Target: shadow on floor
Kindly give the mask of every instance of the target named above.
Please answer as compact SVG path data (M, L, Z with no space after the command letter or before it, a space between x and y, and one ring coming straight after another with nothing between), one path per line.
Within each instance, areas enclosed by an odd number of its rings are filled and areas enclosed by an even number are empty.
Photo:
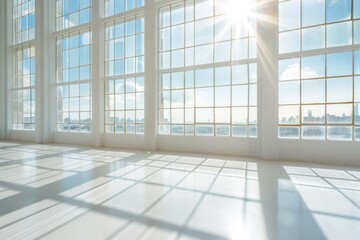
M0 142L0 239L176 239L355 239L360 233L360 170L298 163L281 163L260 161L248 158L237 158L195 154L151 153L50 145L31 145Z

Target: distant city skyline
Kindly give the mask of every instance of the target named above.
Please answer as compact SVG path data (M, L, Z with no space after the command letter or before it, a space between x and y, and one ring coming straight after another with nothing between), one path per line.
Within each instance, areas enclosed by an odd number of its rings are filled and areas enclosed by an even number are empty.
M303 115L301 123L304 124L318 123L322 123L325 124L325 120L327 119L327 123L347 123L351 124L352 122L360 124L360 103L355 103L354 106L354 115L348 115L344 112L340 115L330 114L326 114L326 116L313 116L313 112L312 110L308 110L307 115ZM300 123L300 116L291 116L287 117L284 117L280 119L279 119L281 124L289 124Z

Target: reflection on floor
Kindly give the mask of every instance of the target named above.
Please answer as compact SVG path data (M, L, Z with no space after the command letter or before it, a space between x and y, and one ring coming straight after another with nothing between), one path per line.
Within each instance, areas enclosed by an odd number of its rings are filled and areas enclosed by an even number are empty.
M53 145L28 145L20 143L0 142L0 239L185 239L359 239L360 234L360 169L324 166L300 163L281 163L258 161L254 159L184 154L151 153Z

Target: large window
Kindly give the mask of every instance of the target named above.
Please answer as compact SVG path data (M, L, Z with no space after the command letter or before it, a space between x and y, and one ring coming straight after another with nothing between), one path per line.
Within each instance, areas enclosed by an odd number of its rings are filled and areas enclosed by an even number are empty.
M13 98L12 107L13 105L12 128L15 130L35 130L35 49L34 45L29 45L25 46L16 48L13 52L13 82L12 84L13 88L12 95L13 93Z
M12 81L10 86L12 86L12 130L35 130L35 87L36 83L35 68L35 45L33 41L35 38L35 0L14 0L8 2L12 4L12 48Z
M91 62L91 41L92 37L90 28L83 30L73 32L57 37L57 127L58 131L64 131L89 132L91 129L91 95L92 97L91 90L92 69Z
M261 89L268 92L259 98L264 111L276 112L277 118L266 119L267 115L261 116L265 128L275 124L277 129L276 139L335 140L360 141L360 0L275 0L264 4L258 0L71 0L49 0L35 10L36 0L6 0L7 7L11 12L7 20L11 37L8 50L11 54L8 65L8 84L10 105L9 126L15 130L33 130L47 119L51 119L51 127L61 132L72 132L104 134L104 139L116 137L136 139L150 138L151 134L185 136L224 137L230 141L244 141L233 138L258 138L258 80L262 82ZM36 117L35 106L42 106L41 102L36 103L36 82L42 83L40 100L52 97L49 108L43 110L41 116ZM51 22L38 24L42 29L35 30L35 19L46 19L48 10ZM38 59L44 70L37 74L35 63ZM276 70L278 74L274 89L271 75ZM267 16L268 12L276 9L278 16ZM278 98L275 106L269 101L270 96ZM265 39L259 41L258 24ZM279 19L278 26L268 27L275 19ZM160 144L169 137L160 136Z
M159 134L214 136L257 137L257 107L256 20L256 1L241 1L200 0L196 1L184 1L161 8L159 16Z
M106 24L106 55L105 60L106 88L105 96L106 100L105 107L105 128L107 133L144 134L144 88L145 84L144 77L144 56L145 52L144 47L144 18L141 14L124 18L117 19Z
M57 131L74 132L90 132L92 128L92 31L91 27L81 27L81 25L91 23L92 19L92 0L56 0L56 31L62 30L62 32L56 36L56 67L57 121ZM76 30L72 29L76 27Z
M35 39L35 0L12 0L13 4L13 43L16 44L24 42Z
M289 1L280 1L279 5L280 17L279 27L280 31L279 48L280 55L279 68L279 138L288 138L346 140L360 140L359 97L360 51L344 50L349 46L355 45L360 43L359 33L360 1L342 0L338 1L322 0L318 1L306 0L293 0Z

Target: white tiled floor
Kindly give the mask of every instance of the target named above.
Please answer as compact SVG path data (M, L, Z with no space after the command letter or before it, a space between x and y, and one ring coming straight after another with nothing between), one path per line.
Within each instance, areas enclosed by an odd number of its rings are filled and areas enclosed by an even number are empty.
M196 154L152 153L90 148L73 146L43 145L33 145L0 142L0 239L156 239L347 239L360 239L360 169L356 168L327 166L303 163L266 162L248 158L221 157Z

